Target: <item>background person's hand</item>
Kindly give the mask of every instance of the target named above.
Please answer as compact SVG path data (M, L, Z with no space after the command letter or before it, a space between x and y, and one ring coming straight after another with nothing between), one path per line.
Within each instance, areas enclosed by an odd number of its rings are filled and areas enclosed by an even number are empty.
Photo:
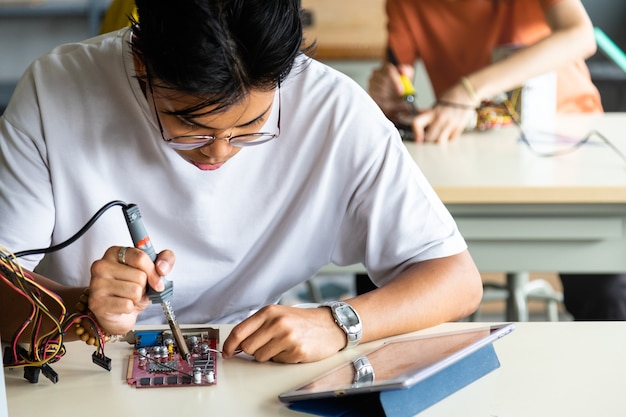
M373 71L368 81L368 91L370 95L390 120L397 122L407 115L411 113L412 109L409 104L402 99L404 88L400 76L400 72L410 79L413 79L414 73L414 67L407 65L401 65L397 67L388 63L386 63Z
M475 125L476 117L475 103L472 103L472 98L468 96L467 92L461 84L457 84L443 94L431 109L421 111L420 114L412 119L411 124L416 142L420 143L425 142L440 143L444 143L455 139L462 134L464 130L471 126Z
M476 118L476 110L437 105L430 109L421 111L419 115L413 118L411 124L413 130L415 141L419 143L427 142L434 143L445 143L455 139L460 136L467 127L471 125L472 118Z

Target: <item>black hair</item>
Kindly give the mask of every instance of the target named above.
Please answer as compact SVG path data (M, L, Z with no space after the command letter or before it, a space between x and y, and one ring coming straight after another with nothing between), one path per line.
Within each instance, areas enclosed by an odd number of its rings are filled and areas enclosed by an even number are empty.
M133 37L132 50L144 63L149 81L169 89L198 97L198 103L191 108L182 111L190 113L212 105L216 107L212 110L224 109L246 97L251 90L269 91L279 85L293 68L295 57L302 52L303 36L299 0L136 0L138 20L132 22Z

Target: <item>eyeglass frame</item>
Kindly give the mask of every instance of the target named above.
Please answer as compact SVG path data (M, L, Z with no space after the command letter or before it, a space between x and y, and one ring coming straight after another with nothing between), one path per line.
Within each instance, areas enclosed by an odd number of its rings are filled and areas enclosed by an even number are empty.
M154 97L154 91L150 77L148 75L147 82L149 87L157 123L162 138L173 150L193 150L212 145L216 140L226 140L231 146L238 147L248 147L263 144L275 139L280 136L281 112L282 114L280 83L278 85L278 118L277 125L278 133L262 132L257 132L232 136L232 132L226 137L218 137L210 135L183 135L175 136L169 139L165 138L163 126L159 114ZM247 137L263 137L266 136L268 137L264 140L237 141L238 138ZM181 139L199 139L203 141L192 143L180 143L174 141Z

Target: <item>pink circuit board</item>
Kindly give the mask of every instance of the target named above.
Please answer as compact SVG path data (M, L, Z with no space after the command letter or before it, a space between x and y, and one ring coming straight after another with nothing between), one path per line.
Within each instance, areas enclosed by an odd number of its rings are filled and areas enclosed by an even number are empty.
M132 354L129 358L127 377L127 384L142 388L201 386L213 385L217 384L217 348L219 340L219 330L212 328L181 329L191 355L189 363L179 355L178 348L169 330L152 330L135 332L135 345Z

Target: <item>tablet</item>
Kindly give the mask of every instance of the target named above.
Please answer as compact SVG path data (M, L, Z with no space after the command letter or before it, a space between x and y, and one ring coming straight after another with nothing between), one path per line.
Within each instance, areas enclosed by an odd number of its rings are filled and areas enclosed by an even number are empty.
M395 340L386 343L374 350L344 364L314 379L306 384L280 394L279 400L286 403L304 400L327 398L397 389L406 389L475 352L511 332L514 328L513 322L499 325L488 326L471 329Z

